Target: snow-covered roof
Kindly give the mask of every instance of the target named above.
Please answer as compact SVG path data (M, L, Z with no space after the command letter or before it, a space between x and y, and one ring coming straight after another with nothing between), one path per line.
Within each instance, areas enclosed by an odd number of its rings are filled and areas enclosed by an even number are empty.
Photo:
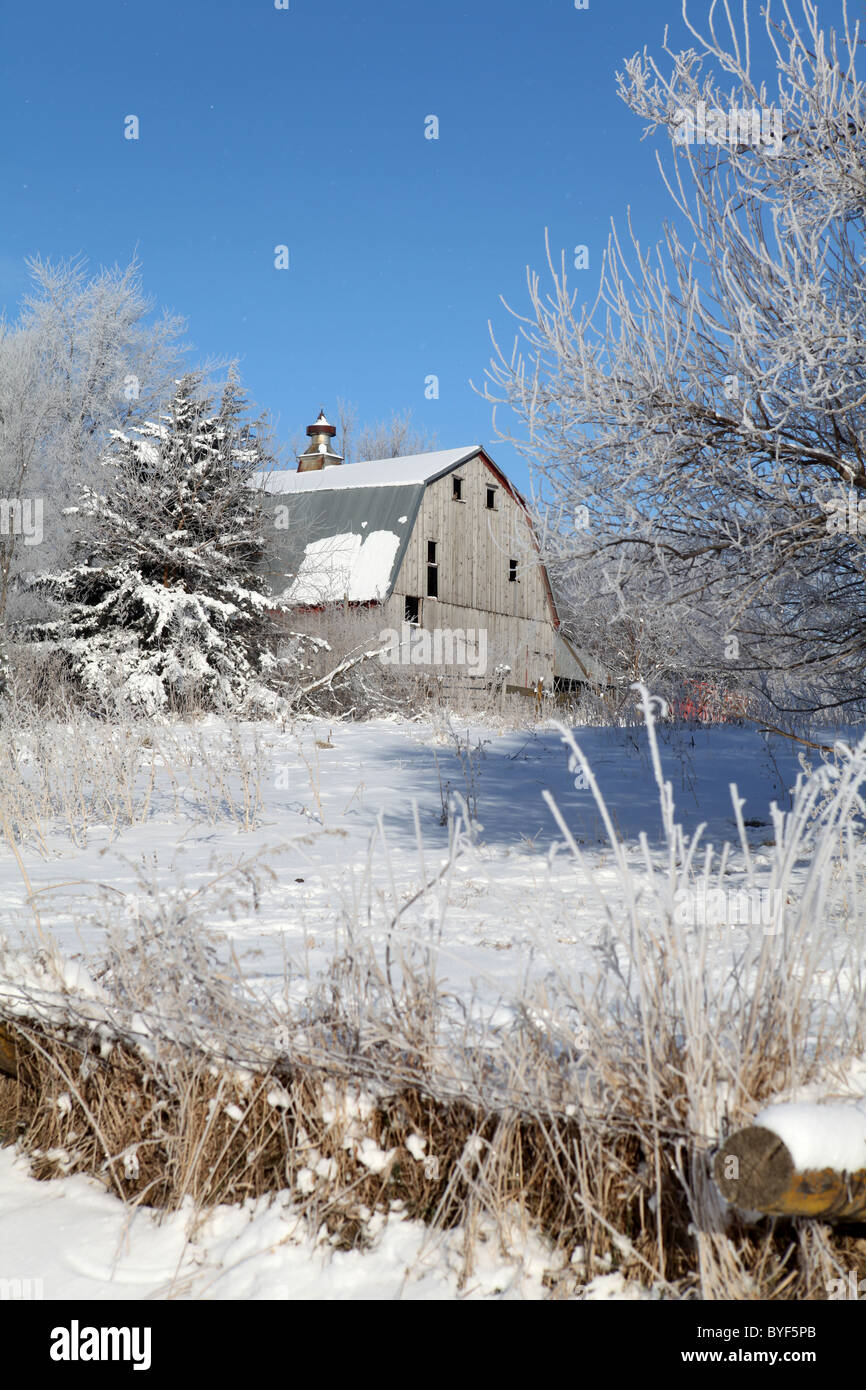
M384 600L392 590L425 491L424 482L409 485L372 485L328 489L303 487L288 491L279 485L269 489L269 504L274 516L273 542L267 555L268 579L273 592L294 603L312 605L343 601L367 602ZM291 480L321 479L353 471L345 467L334 467L321 472L284 474Z
M266 491L276 494L328 491L357 488L420 485L429 483L472 458L480 451L482 446L476 445L403 457L382 459L301 472L294 470L276 470L259 476Z
M327 536L308 542L296 573L281 596L286 601L303 605L317 605L347 599L351 601L380 601L388 596L395 559L401 544L401 537L389 529L360 534L349 532Z

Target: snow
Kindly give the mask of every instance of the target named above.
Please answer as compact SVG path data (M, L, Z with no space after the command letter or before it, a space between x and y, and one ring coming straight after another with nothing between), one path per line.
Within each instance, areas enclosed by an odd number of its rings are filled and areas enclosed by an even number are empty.
M135 442L135 447L139 457L147 464L154 465L160 462L161 455L159 447L151 440L143 439Z
M481 449L480 444L461 448L331 467L320 470L310 470L300 473L295 470L276 470L256 476L267 492L278 494L369 487L417 485L427 483L473 457Z
M30 889L10 848L0 841L0 940L9 937L8 965L0 964L4 1000L60 996L72 984L100 1017L103 993L94 978L103 958L106 921L121 900L130 914L143 899L136 864L149 863L163 891L204 893L207 884L240 858L262 855L276 876L262 885L256 910L208 909L208 923L236 952L252 984L280 992L288 960L296 989L303 974L328 968L339 923L365 881L390 886L389 857L398 896L411 896L448 854L449 830L442 822L442 787L468 796L466 762L443 727L431 720L375 719L354 725L312 719L285 730L267 723L240 726L240 748L261 767L262 811L250 830L224 810L229 794L242 804L243 785L229 780L215 800L208 780L236 754L234 730L215 717L175 733L191 765L190 780L176 785L166 765L176 761L167 733L155 737L154 784L143 821L113 825L96 820L73 841L60 812L41 826L47 854L36 839L19 846ZM549 790L587 855L596 880L617 910L620 890L604 827L589 789L577 789L560 734L547 727L514 731L456 721L455 731L473 750L477 788L477 833L448 882L441 968L451 990L485 1000L505 1024L526 968L542 978L555 955L570 972L597 967L598 905L588 878L563 853L550 854L562 838L541 795ZM737 836L728 783L735 778L746 803L743 814L765 824L751 832L757 873L768 871L769 803L775 798L784 808L798 769L796 746L749 729L715 728L662 737L662 757L675 779L677 812L688 832L706 820L706 838L717 847ZM658 798L641 731L592 727L580 731L581 742L638 875L645 863L635 837L646 830L653 853L664 859ZM33 920L31 901L38 901L40 925L59 950L59 958L35 966L15 950L24 943ZM408 941L425 924L424 901L404 916ZM427 866L423 879L412 806L417 805ZM726 929L736 944L750 929L744 925ZM149 786L150 762L141 766L142 797ZM384 929L374 922L369 929L378 940ZM377 829L381 815L388 850ZM70 795L61 785L58 804Z
M387 1169L396 1151L395 1149L384 1151L371 1137L365 1137L355 1149L356 1155L359 1160L367 1169L375 1174L380 1174Z
M326 537L308 544L296 576L282 597L293 603L320 603L348 599L357 601L378 600L387 596L392 571L400 539L394 532L378 530L365 536L355 533L345 533Z
M414 1134L407 1139L406 1146L412 1156L418 1161L423 1161L427 1144L427 1140L418 1135Z
M779 1136L787 1148L798 1171L817 1170L828 1168L851 1173L866 1170L866 1100L829 1103L785 1102L766 1107L755 1119L754 1125L768 1129Z
M230 725L218 718L155 728L152 752L138 750L140 816L132 821L91 819L72 836L64 807L71 802L60 760L55 800L41 812L40 835L21 836L16 855L0 841L0 992L4 1008L53 1012L71 991L98 1028L109 1007L99 981L109 926L150 906L140 867L145 863L166 903L178 899L215 936L226 962L236 958L255 997L300 1006L326 975L345 940L343 924L365 903L358 929L377 951L390 941L394 901L404 905L395 951L429 943L431 917L437 921L437 977L447 1008L508 1034L531 991L538 990L537 1027L555 1037L550 991L558 979L597 975L601 925L596 885L616 916L628 913L606 831L589 790L577 788L560 732L546 725L508 730L495 722L383 718L355 724L309 719L288 727L268 723ZM311 1154L299 1186L266 1202L212 1211L198 1227L186 1210L156 1221L143 1209L129 1211L98 1183L75 1175L37 1183L11 1149L0 1149L0 1279L43 1277L48 1298L457 1298L460 1288L462 1230L439 1236L395 1211L370 1214L366 1253L336 1249L311 1226L300 1205L318 1194L326 1158ZM799 765L797 745L750 728L660 729L661 754L687 834L702 821L715 848L737 837L728 784L735 779L745 805L756 882L765 882L773 859L770 802L786 810ZM621 851L640 887L647 878L647 861L666 864L658 797L643 729L585 728L578 735L621 838ZM866 1105L817 1105L775 1105L757 1118L778 1133L802 1168L843 1160L850 1169L864 1166ZM542 1297L552 1252L523 1232L504 1256L496 1238L481 1247L468 1296ZM364 1171L384 1173L393 1155L364 1132L375 1098L326 1096L324 1123L340 1114ZM451 833L441 814L447 788L476 803L473 836L434 894L418 893L447 859ZM688 928L718 959L719 979L754 927L711 920ZM608 1269L586 1271L586 1298L634 1298L636 1288ZM242 758L254 759L263 802L249 822L226 808L243 804ZM581 847L589 873L561 851L562 835L542 797L549 790ZM231 886L235 867L258 859L269 868L254 902ZM413 1162L435 1161L422 1134L407 1143ZM266 1099L277 1112L289 1107L287 1091L273 1084ZM37 903L42 956L34 956L29 935ZM731 884L746 883L743 859L731 855ZM793 889L806 880L807 862L790 868ZM134 1025L143 1046L150 1026L142 1016ZM130 1172L138 1160L133 1147L121 1159ZM816 959L816 980L830 963ZM69 1159L57 1151L58 1173Z
M583 1296L584 1301L647 1301L653 1299L654 1295L636 1283L627 1281L620 1271L609 1274L596 1276L587 1284Z
M96 1021L105 1020L107 999L104 991L94 982L81 962L66 959L55 949L35 957L29 952L5 949L0 934L0 1002L7 1016L29 1017L40 1016L49 1022L63 1017L65 1000L74 995L79 1013Z
M367 1216L370 1246L363 1251L338 1249L304 1218L289 1193L235 1207L220 1206L198 1219L191 1202L182 1211L158 1217L144 1208L128 1209L94 1180L77 1175L40 1183L29 1177L26 1162L10 1148L0 1148L0 1282L0 1288L11 1288L5 1281L22 1281L22 1288L49 1300L137 1300L151 1298L293 1300L439 1300L463 1298L543 1298L543 1276L556 1259L542 1243L516 1235L512 1251L503 1254L492 1234L480 1244L469 1289L461 1289L463 1232L438 1233L395 1212Z

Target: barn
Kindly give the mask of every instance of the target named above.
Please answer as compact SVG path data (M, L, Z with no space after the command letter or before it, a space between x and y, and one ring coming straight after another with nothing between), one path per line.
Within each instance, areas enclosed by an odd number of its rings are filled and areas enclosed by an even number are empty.
M442 634L473 634L474 642L481 633L490 673L497 666L509 667L508 684L516 691L535 694L540 680L548 690L604 681L600 669L563 638L548 575L539 558L525 501L481 445L346 465L334 449L335 428L323 414L306 430L311 443L295 469L261 475L274 538L265 569L272 592L297 608L314 609L336 603L377 607L383 631L406 632L405 625L430 635L432 653L454 650L454 642L434 644Z

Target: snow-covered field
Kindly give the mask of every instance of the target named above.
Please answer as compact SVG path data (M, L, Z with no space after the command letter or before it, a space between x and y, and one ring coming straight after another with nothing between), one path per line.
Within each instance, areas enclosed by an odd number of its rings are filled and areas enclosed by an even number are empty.
M544 1027L545 1001L563 978L594 977L607 918L627 912L622 877L600 810L555 726L511 730L452 719L382 719L360 724L309 722L234 727L212 720L153 739L132 778L141 793L124 823L99 819L98 800L69 797L70 813L34 816L30 832L0 846L0 932L12 947L52 944L90 980L97 980L110 928L133 917L155 893L184 899L193 919L218 936L226 961L236 960L250 985L273 1000L301 1001L344 947L348 927L384 947L425 943L435 950L439 982L455 1018L473 1011L504 1037L527 1001ZM556 1256L523 1230L504 1254L500 1234L490 1239L469 1280L461 1282L460 1233L435 1234L395 1213L373 1215L366 1252L336 1250L298 1219L289 1194L272 1204L219 1210L194 1223L184 1211L157 1221L145 1211L130 1213L92 1179L76 1176L38 1184L11 1149L0 1149L0 1279L42 1279L46 1297L204 1296L213 1298L539 1296L556 1272ZM756 882L769 870L775 836L769 804L788 811L801 751L795 743L745 727L659 727L660 752L687 837L705 822L704 843L739 842L729 783L738 785ZM577 730L635 883L669 856L645 728ZM763 926L690 899L683 904L684 920L718 944L720 962ZM624 1296L623 1280L600 1271L589 1296ZM809 865L805 858L789 864L785 892L794 897ZM585 860L577 864L544 793L550 794ZM732 849L728 885L747 882L743 852ZM449 804L469 818L456 848ZM177 774L177 748L187 749L188 769Z
M450 842L443 809L455 794L466 801L475 832L436 901L441 977L465 1000L474 993L506 1009L528 970L542 977L553 956L571 973L591 967L600 915L592 888L575 866L542 793L550 791L607 896L617 891L617 878L604 825L589 788L578 789L560 733L550 728L508 733L455 721L452 729L394 719L336 726L314 720L282 733L269 726L245 727L239 737L256 769L262 804L253 829L241 828L219 792L174 791L156 753L157 781L145 821L119 830L94 820L73 846L63 825L50 826L44 838L51 858L35 843L20 850L30 889L7 846L0 850L0 929L13 941L35 924L27 896L36 904L40 923L66 954L99 961L105 922L134 911L142 892L141 876L168 890L204 896L208 924L229 939L248 979L282 993L287 974L296 993L334 956L343 923L361 909L370 916L370 936L383 940L389 918L445 863ZM661 732L665 774L672 780L678 818L689 833L706 821L705 839L717 847L738 837L728 785L734 781L745 800L745 817L760 866L763 842L774 839L768 808L773 799L785 810L798 769L796 744L747 729L717 727ZM662 854L661 814L645 734L641 729L582 729L579 737L636 870L642 864L637 835L644 830L655 853ZM216 723L198 726L190 757L203 788L208 763L228 766L238 807L243 794L231 772L233 732ZM262 884L257 907L216 905L232 868L255 860L275 876ZM423 931L430 901L404 913L399 930L408 935Z

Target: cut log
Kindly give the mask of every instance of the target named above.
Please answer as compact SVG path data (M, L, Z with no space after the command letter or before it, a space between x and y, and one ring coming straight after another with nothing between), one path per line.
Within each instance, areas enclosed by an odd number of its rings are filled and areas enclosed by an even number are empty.
M866 1220L866 1168L853 1173L827 1168L798 1171L790 1152L780 1137L770 1129L754 1126L733 1134L716 1155L713 1171L715 1181L726 1200L737 1208L777 1216L817 1217L832 1221L856 1222Z
M0 1022L0 1074L6 1074L13 1077L17 1077L17 1057L15 1044L8 1029Z

